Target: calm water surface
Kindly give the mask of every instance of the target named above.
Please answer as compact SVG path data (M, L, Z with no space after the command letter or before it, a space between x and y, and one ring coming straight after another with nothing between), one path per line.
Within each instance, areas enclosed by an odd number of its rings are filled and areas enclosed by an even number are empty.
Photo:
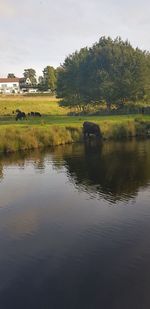
M0 309L123 309L150 309L150 141L131 141L119 143L106 143L102 146L86 145L72 145L60 147L44 152L35 152L5 156L0 158Z

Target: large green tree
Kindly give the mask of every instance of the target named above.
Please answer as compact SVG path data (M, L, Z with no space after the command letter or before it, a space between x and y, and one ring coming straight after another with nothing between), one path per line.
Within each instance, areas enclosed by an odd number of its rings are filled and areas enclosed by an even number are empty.
M78 52L76 52L66 58L63 65L59 69L58 73L57 92L58 97L63 98L63 105L80 106L82 109L90 103L105 101L107 103L107 107L110 108L111 103L122 104L131 100L137 100L142 99L148 94L150 73L150 59L149 54L138 49L139 48L134 49L128 41L122 41L119 37L114 40L108 37L109 38L102 37L99 41L90 48L83 48Z
M46 66L43 71L43 78L41 84L42 88L46 90L51 90L52 93L54 93L56 89L57 75L56 69L54 67L50 66Z
M32 68L28 68L30 69L25 69L23 74L25 78L29 78L33 87L34 86L37 84L36 75L36 71Z

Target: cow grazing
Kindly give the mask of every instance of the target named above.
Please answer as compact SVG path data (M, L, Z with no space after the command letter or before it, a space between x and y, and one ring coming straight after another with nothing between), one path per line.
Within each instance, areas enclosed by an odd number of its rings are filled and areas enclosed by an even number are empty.
M18 109L17 108L15 112L17 113L21 113L22 112Z
M101 133L100 128L97 124L90 122L84 122L83 125L83 132L84 138L89 137L91 136L89 135L94 135L98 138L102 138L102 134Z
M17 114L16 119L16 121L24 119L26 119L26 114L23 112L19 111Z
M32 112L27 114L30 116L33 117L41 117L41 114L38 112Z
M34 115L34 116L39 117L41 117L41 114L39 112L35 112Z

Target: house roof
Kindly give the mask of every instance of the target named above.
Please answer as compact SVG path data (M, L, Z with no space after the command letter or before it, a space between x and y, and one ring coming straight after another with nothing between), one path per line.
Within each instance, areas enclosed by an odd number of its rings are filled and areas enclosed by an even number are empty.
M0 83L6 83L19 82L20 79L18 78L0 78Z

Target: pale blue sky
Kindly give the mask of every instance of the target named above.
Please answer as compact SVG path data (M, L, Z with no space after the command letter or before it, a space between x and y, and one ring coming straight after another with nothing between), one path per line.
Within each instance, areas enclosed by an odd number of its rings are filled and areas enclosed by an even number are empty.
M34 67L40 75L45 65L59 66L64 60L67 55L85 46L89 46L96 42L100 37L105 35L113 38L119 35L124 39L128 39L133 45L145 49L150 50L150 0L71 0L28 0L24 1L18 0L0 0L0 77L7 75L8 72L13 72L18 76L22 74L24 68Z

